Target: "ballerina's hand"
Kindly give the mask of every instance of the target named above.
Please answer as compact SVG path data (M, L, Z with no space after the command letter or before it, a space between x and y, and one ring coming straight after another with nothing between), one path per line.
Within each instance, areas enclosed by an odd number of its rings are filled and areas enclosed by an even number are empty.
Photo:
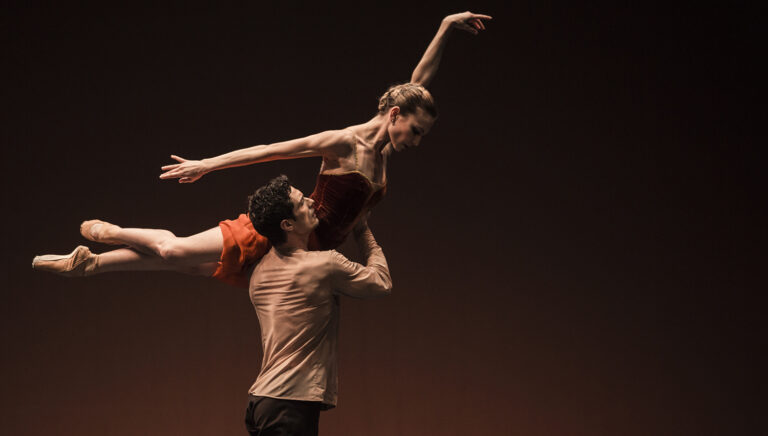
M178 178L180 183L191 183L196 181L199 179L209 171L201 161L195 160L188 160L172 154L170 157L180 163L167 165L160 168L165 172L159 176L162 179L169 179Z
M482 20L490 20L493 18L489 15L475 14L468 11L467 12L459 13L447 16L443 19L444 22L449 23L451 27L457 28L468 32L477 35L480 30L486 30Z

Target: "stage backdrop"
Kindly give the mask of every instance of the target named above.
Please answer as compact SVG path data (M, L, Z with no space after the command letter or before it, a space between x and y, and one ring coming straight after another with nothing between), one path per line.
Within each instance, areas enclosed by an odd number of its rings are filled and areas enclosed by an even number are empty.
M469 8L495 17L480 36L452 33L437 77L431 87L442 115L418 148L392 156L387 195L369 221L389 260L395 287L391 298L342 302L339 405L321 416L321 435L641 435L744 434L761 421L754 382L757 349L764 348L764 324L759 320L765 301L756 271L765 264L764 156L753 127L765 110L751 111L758 14L744 9L704 8L698 4L654 6L580 5L533 2L438 2L245 6L229 9L190 6L44 7L21 1L5 8L3 46L3 262L0 433L8 435L242 435L247 392L260 367L259 324L245 292L208 279L171 273L114 273L86 279L67 279L31 270L35 254L66 253L84 242L77 230L82 219L100 218L125 226L167 228L181 236L200 232L244 211L247 194L281 172L308 195L320 166L319 159L284 161L218 172L186 185L157 179L170 154L194 159L365 122L375 113L378 97L390 84L407 81L444 15ZM111 248L87 242L97 253Z

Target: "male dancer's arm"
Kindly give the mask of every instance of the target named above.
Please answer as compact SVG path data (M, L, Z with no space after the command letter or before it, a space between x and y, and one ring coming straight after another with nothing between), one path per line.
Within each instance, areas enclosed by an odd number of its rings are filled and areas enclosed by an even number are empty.
M360 298L369 298L390 295L392 287L392 283L386 259L382 250L364 220L355 227L353 234L357 244L365 261L365 266L351 261L336 251L331 251L333 262L333 279L334 289L338 292L348 296Z
M481 30L486 30L482 20L491 20L491 16L480 14L474 14L468 11L467 12L450 15L445 17L442 21L438 31L429 45L420 61L412 73L411 82L425 86L429 84L436 74L448 36L453 28L459 28L475 35Z

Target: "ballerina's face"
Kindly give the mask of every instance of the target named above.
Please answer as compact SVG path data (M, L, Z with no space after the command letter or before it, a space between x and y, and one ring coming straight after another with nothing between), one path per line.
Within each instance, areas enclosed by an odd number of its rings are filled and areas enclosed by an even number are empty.
M419 107L414 114L400 114L399 107L395 107L390 110L390 122L388 128L389 137L393 147L398 152L409 148L418 146L421 140L430 130L436 119Z

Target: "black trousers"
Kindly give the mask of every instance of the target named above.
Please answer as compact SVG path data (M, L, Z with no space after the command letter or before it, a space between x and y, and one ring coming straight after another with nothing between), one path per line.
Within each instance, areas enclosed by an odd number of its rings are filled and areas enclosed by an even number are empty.
M245 419L246 427L251 436L317 436L319 425L319 413L321 409L321 402L316 402L274 399L275 398L250 396Z

